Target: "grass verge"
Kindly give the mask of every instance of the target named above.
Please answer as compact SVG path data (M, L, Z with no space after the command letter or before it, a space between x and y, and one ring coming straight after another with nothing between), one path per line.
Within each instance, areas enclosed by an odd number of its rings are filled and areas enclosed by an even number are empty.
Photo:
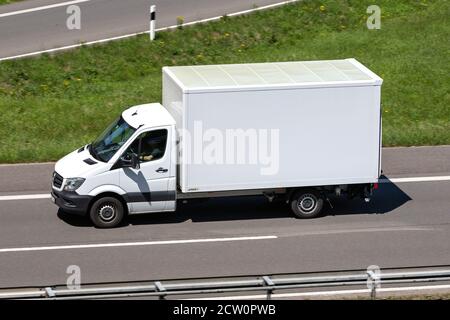
M15 2L24 1L22 0L0 0L0 5L13 3Z
M381 30L367 30L367 8L373 1L348 0L328 1L306 0L302 2L245 16L225 18L220 21L159 33L155 42L149 42L146 35L92 47L86 47L52 56L46 55L36 58L0 62L0 162L6 163L55 160L79 146L90 141L114 118L124 109L134 104L161 101L161 66L176 65L328 59L354 57L384 78L382 98L383 102L383 145L396 146L450 144L450 42L450 24L448 20L450 13L450 2L445 0L382 0L376 1L382 11Z

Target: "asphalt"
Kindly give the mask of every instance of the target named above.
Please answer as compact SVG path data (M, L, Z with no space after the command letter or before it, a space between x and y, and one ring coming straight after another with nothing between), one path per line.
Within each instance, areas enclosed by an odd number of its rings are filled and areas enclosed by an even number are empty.
M75 4L81 8L81 30L69 30L66 26L66 21L69 16L66 12L68 6L64 6L10 16L0 17L0 58L8 57L23 54L124 35L145 31L149 29L149 8L151 4L156 5L157 13L156 28L171 26L177 24L177 17L182 16L185 22L189 22L223 15L250 9L259 6L280 2L275 0L230 0L226 1L216 0L133 0L89 0L91 1ZM32 1L25 1L9 5L0 6L0 14L66 2L68 0L34 0Z
M176 213L162 213L133 216L120 228L105 230L96 229L84 218L70 216L60 211L47 199L11 201L0 201L0 287L63 285L67 278L66 270L69 265L78 265L81 269L81 283L176 279L185 278L310 272L344 270L360 270L374 264L384 268L395 268L442 265L450 265L450 181L382 183L371 202L367 204L359 200L332 200L333 209L327 207L325 216L311 220L298 220L293 218L288 208L254 197L216 199L186 206ZM382 166L387 178L450 175L450 146L438 147L401 148L383 149ZM0 165L0 194L28 194L48 192L53 164L36 164L32 165ZM54 250L1 252L1 249L90 244L113 244L156 240L150 245L126 247L77 248ZM162 244L158 241L250 237L255 236L277 236L270 239L219 242Z

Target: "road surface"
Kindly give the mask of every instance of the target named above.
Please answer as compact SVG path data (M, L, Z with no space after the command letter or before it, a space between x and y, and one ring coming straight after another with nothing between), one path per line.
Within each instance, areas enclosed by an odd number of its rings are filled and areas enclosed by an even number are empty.
M156 5L157 11L156 27L158 28L176 25L178 16L184 17L184 23L219 16L279 2L275 0L230 0L226 1L216 0L80 0L71 1L67 0L33 0L0 6L0 59L2 58L93 41L145 31L149 29L149 9L151 4ZM69 30L65 24L69 16L66 12L68 7L67 2L73 3L81 9L81 29ZM35 10L43 7L47 8L42 10ZM61 3L65 5L53 7Z
M388 178L423 177L448 177L441 181L423 181L419 179L403 183L383 183L370 204L360 201L333 201L334 209L327 208L325 217L311 220L300 220L293 218L288 208L278 205L268 205L265 200L253 197L238 199L217 199L202 203L189 205L177 213L150 214L130 217L127 225L116 229L103 230L92 227L88 220L62 213L47 199L0 201L0 287L43 286L66 283L68 265L80 266L82 283L169 279L218 276L252 275L362 269L374 264L384 268L394 268L415 266L450 265L450 146L439 147L395 148L383 150L383 171ZM48 194L53 164L31 165L0 165L0 196L23 194Z

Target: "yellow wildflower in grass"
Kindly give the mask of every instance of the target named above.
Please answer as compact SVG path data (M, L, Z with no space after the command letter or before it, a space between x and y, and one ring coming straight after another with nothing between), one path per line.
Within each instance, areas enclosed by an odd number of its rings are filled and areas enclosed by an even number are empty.
M324 12L326 9L327 8L323 5L322 5L318 8L320 8L320 11Z
M180 26L183 24L184 24L185 19L184 16L178 16L176 17L177 25Z

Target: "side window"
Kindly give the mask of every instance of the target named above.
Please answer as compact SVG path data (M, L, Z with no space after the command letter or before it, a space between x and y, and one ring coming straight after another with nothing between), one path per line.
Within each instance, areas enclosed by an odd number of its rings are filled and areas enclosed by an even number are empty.
M165 152L167 139L167 134L168 134L166 129L161 129L159 130L155 130L146 132L140 135L139 139L141 141L139 158L141 162L146 162L150 161L157 160L163 157Z
M131 154L138 154L140 150L139 156L140 162L146 162L159 159L163 157L165 152L167 139L167 134L168 134L166 129L161 129L159 130L155 130L142 133L134 142L129 146L124 155L125 159L131 159Z

